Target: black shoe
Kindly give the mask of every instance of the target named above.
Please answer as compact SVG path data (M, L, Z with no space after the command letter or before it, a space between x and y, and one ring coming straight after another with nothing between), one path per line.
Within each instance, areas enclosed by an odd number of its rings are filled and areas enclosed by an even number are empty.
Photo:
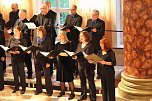
M0 90L1 91L3 91L5 89L3 88L1 89Z
M101 79L101 77L99 75L95 78L97 79Z
M66 93L61 91L57 97L62 97L60 96L66 95L64 94Z
M20 94L24 94L25 92L25 90L21 90Z
M12 64L9 64L9 66L12 66Z
M83 95L80 97L81 98L76 101L81 101L86 99L87 97L87 95Z
M35 95L37 95L43 92L35 92Z
M69 98L68 99L68 100L72 100L75 96L75 94L70 94Z
M11 92L14 93L15 93L20 89L16 89Z
M52 96L52 93L47 93L48 96Z
M30 79L32 79L32 74L29 74L27 78Z

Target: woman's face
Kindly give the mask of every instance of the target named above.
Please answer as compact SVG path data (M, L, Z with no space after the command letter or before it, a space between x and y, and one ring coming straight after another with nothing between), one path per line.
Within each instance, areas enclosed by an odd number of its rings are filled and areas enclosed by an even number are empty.
M62 34L60 34L59 33L58 38L60 42L64 42L65 40L65 36Z
M14 31L13 31L15 36L17 36L21 34L21 32L15 28L14 27Z
M104 44L100 42L100 46L103 51L104 49Z
M82 43L85 42L86 42L85 35L84 37L83 33L80 33L79 38L81 43L82 41Z
M37 37L42 38L43 38L43 34L42 31L37 30Z

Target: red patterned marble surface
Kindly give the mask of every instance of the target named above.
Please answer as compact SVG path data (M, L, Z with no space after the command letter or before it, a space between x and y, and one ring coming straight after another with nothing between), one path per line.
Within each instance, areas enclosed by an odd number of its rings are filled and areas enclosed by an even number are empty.
M124 60L125 70L125 74L132 76L136 78L152 78L152 0L124 0L123 3L123 13L124 19L123 24L124 24L123 28L124 32L124 49L125 55Z

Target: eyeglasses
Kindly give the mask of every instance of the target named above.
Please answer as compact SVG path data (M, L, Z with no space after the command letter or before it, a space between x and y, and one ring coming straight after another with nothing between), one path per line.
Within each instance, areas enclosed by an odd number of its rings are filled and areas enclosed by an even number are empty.
M68 9L71 11L77 10L75 9Z

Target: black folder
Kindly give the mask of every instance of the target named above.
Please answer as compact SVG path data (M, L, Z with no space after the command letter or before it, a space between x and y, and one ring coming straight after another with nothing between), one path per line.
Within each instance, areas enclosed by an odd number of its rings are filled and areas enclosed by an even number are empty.
M37 18L37 15L34 15L29 21L29 22L33 22L34 23Z
M68 50L64 50L66 54L72 57L75 56L79 56L77 57L81 56L84 56L83 52L76 52L78 53L67 51Z
M44 56L52 59L53 58L54 58L60 54L60 51L53 50L50 52L41 52L40 50L40 53Z
M15 21L10 19L5 25L6 28L9 29L12 27L14 27Z
M33 52L37 50L39 50L39 48L35 46L23 47L25 46L20 45L19 46L22 50L23 51L28 52L29 51Z
M0 45L0 46L3 50L7 52L12 51L20 51L20 47L18 46L14 46L10 48L3 45Z
M61 29L61 30L65 30L74 28L74 26L70 24L68 25L67 25L62 28Z
M92 30L92 28L91 27L87 27L85 28L81 31L86 31L91 32Z

